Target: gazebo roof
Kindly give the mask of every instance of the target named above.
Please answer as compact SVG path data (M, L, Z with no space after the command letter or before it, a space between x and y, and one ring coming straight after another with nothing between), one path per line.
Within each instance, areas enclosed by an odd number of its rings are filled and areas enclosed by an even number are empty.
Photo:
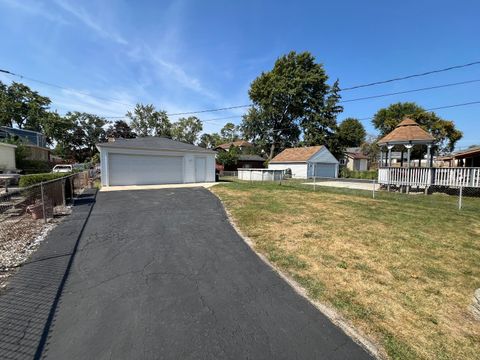
M409 118L404 118L396 127L395 129L378 141L378 145L395 144L428 144L432 143L435 139L432 135L420 127L420 125L413 120Z

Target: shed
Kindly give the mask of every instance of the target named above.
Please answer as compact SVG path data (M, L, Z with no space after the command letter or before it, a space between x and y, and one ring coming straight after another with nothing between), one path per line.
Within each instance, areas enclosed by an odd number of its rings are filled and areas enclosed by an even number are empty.
M285 170L290 169L293 178L306 178L315 176L317 177L334 178L338 178L338 172L339 162L324 145L320 146L316 146L293 148L286 149L271 160L267 169L278 170Z
M111 142L96 144L100 152L101 166L101 177L103 186L124 185L145 185L208 182L215 182L215 151L161 137L141 137L132 139L117 139Z

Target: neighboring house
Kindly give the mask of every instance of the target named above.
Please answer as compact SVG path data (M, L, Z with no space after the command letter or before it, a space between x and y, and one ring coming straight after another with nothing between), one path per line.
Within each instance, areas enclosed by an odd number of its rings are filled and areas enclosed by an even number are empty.
M345 156L342 160L340 165L344 165L348 169L352 171L368 171L368 156L363 153L359 147L354 147L352 148L347 148L345 152Z
M244 140L239 140L219 145L214 150L221 151L229 151L231 147L235 147L239 150L239 155L238 160L236 165L231 167L222 167L222 170L229 171L235 171L239 168L264 168L265 159L258 155L252 154L243 154L249 149L253 149L254 145L251 143Z
M254 146L253 144L247 141L243 140L237 140L239 141L235 141L226 143L219 145L215 148L215 150L220 151L227 151L233 146L238 148L240 152L242 152L246 149L249 148L253 148Z
M11 144L0 142L0 172L4 172L15 171L16 169L15 156L15 152L16 146Z
M293 178L305 178L314 176L319 177L337 178L338 176L339 161L335 158L325 146L313 146L309 147L293 148L286 149L271 160L267 169L280 170L285 170L290 169Z
M103 186L124 185L136 185L182 183L209 182L215 181L215 151L161 137L140 137L133 139L117 139L113 141L96 145L100 152L101 166L101 181Z
M438 157L437 161L444 167L480 167L480 147L474 147L472 148L455 152L449 155Z
M236 168L264 168L265 159L258 155L239 155L239 156Z
M46 137L42 133L34 131L3 126L0 126L0 140L4 139L13 138L19 138L23 143L29 150L29 155L25 158L28 160L33 160L50 161L50 156L51 150L47 148L46 141Z

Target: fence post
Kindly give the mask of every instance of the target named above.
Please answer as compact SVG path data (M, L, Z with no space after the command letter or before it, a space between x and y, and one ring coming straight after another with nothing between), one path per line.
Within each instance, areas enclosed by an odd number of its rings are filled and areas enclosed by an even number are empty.
M69 178L70 186L71 198L72 204L74 203L74 199L75 195L74 186L73 178L71 175Z
M43 220L45 224L46 222L46 210L45 206L44 189L43 182L41 182L40 184L41 196L42 208L43 216Z
M317 163L313 163L313 180L314 182L313 187L315 193L316 190L316 168L315 164Z
M264 172L265 171L261 170L262 176L262 184L264 180Z
M462 208L462 200L463 190L463 186L462 184L460 185L459 194L458 209L461 210Z
M373 186L372 195L373 199L375 199L375 188L376 182L375 177L372 182L373 182Z
M66 183L65 179L62 179L61 185L62 191L62 203L63 207L66 207L66 193L65 195L66 189Z

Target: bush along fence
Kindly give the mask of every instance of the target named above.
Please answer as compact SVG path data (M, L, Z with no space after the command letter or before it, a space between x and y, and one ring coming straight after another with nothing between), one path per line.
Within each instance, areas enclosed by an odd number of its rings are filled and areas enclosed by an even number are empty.
M72 205L74 200L89 184L88 171L62 177L34 184L0 195L0 272L12 267L18 266L25 258L25 254L45 228L46 224L56 217L68 213L68 205ZM33 178L23 183L34 182Z

